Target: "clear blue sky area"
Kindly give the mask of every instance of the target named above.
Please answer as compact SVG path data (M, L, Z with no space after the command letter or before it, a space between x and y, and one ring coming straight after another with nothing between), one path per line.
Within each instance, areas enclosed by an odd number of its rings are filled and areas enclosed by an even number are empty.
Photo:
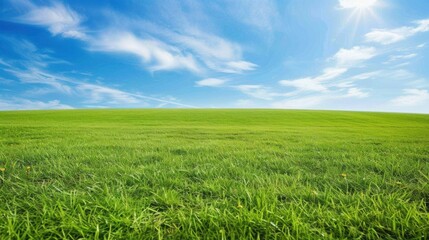
M132 0L120 1L58 1L2 0L0 4L0 110L27 109L98 108L169 108L186 107L209 108L262 108L385 111L429 113L429 0L309 0L234 0L198 1L194 0L172 1L167 0L147 1Z

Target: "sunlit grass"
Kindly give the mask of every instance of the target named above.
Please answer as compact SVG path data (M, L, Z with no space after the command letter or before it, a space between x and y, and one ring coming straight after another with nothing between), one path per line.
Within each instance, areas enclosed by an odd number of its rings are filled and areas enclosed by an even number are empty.
M423 239L429 237L429 115L392 114L315 111L239 110L74 110L66 111L0 112L0 239L46 239L50 238L131 239L175 238L180 239L204 238L215 239L251 238L272 239L296 238L301 239L339 238L388 239Z

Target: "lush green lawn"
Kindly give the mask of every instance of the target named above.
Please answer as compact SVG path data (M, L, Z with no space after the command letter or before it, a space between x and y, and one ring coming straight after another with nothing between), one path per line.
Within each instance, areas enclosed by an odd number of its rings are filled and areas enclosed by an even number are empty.
M127 239L175 238L179 239L200 238L222 239L243 238L280 239L287 238L310 239L334 238L391 239L429 239L429 115L418 115L316 111L244 110L68 110L64 111L42 111L0 112L0 169L0 194L0 239L94 238Z

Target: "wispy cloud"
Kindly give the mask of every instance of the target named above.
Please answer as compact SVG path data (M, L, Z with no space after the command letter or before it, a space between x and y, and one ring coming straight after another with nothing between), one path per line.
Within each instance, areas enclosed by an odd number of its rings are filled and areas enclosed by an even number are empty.
M268 87L261 85L238 85L233 87L234 88L245 94L253 97L256 98L264 100L271 100L276 97L283 96L286 94L275 92L269 87Z
M355 46L348 49L342 48L336 52L333 56L327 59L332 66L326 67L320 75L290 80L282 80L277 83L283 86L295 88L295 91L289 93L285 99L273 102L271 107L278 108L311 108L316 107L325 102L331 100L350 98L365 98L369 96L369 93L355 86L353 81L367 79L372 77L379 73L374 72L370 72L356 75L351 77L344 77L345 74L353 68L360 67L365 62L377 56L377 50L373 47ZM310 95L303 95L304 91Z
M175 14L184 14L179 19L183 24L172 23L176 28L170 28L157 24L150 23L146 21L125 18L130 24L129 29L139 29L150 35L153 38L161 39L171 45L174 46L182 51L192 55L198 61L200 66L216 72L241 74L240 73L254 70L258 67L257 64L244 60L242 46L239 44L221 36L205 26L201 26L197 23L191 22L188 18L189 15L179 11Z
M384 63L389 63L394 62L400 60L406 60L414 58L418 56L416 53L411 53L409 54L392 55L391 55L387 61Z
M256 64L246 61L242 59L242 49L239 44L227 40L214 34L208 33L194 27L184 28L186 27L180 28L177 32L162 28L162 26L152 26L145 30L153 35L163 39L171 45L192 56L200 62L199 67L205 67L213 71L227 73L241 73L253 70L257 68Z
M338 66L351 67L370 59L377 55L376 50L374 47L366 47L356 46L349 49L347 49L341 48L332 58L337 64Z
M48 85L56 89L60 92L68 94L72 94L72 88L64 82L59 80L64 79L64 78L57 76L40 69L36 67L31 67L27 69L12 68L14 69L5 69L5 71L13 75L17 78L23 83L40 84Z
M85 102L91 104L98 103L109 104L107 105L116 104L130 104L139 103L140 101L129 93L119 90L103 86L93 84L83 83L79 83L75 88L80 95L85 96L87 100Z
M155 39L142 39L129 32L115 31L104 32L100 37L89 40L90 49L94 51L98 51L133 54L139 57L145 65L146 64L151 71L182 69L188 70L199 73L200 69L192 55L186 55L179 49Z
M363 62L368 60L376 56L376 49L372 47L364 47L356 46L349 49L342 48L335 54L327 60L334 60L334 67L329 67L324 69L322 74L317 76L312 77L308 77L290 80L282 80L278 83L283 86L292 87L296 88L299 91L307 91L324 92L328 91L329 86L328 85L329 80L333 80L341 76L349 70L350 68L358 66Z
M391 103L395 106L414 106L422 104L424 104L428 105L429 103L429 94L428 90L424 89L404 89L403 91L403 95L391 100Z
M48 72L48 71L36 68L32 68L30 69L22 69L8 70L18 78L22 82L29 83L44 84L52 87L60 92L75 96L80 97L82 102L92 104L110 104L110 106L116 105L123 106L133 105L134 106L139 106L146 105L146 101L150 101L184 107L195 107L193 106L173 101L147 96L141 94L128 92L98 84L94 84L80 81L76 79Z
M222 64L219 69L221 72L230 73L241 73L245 71L249 71L254 70L256 69L258 65L255 64L250 62L239 60L235 61L230 61L226 62L224 66Z
M413 27L407 26L391 29L375 29L365 35L366 42L372 42L379 43L385 45L392 44L406 39L418 33L425 32L429 31L429 19L426 19L413 22L417 25Z
M152 103L184 107L194 107L169 99L158 98L135 93L129 92L106 86L99 83L96 84L83 81L76 78L49 71L47 67L52 63L48 61L42 64L24 58L24 59L6 61L1 59L0 64L4 66L2 70L14 77L19 81L30 86L36 85L43 86L28 90L24 93L34 95L41 95L55 93L65 94L71 97L78 97L81 103L94 104L107 104L110 106L147 106L148 100ZM52 105L54 107L56 102L49 102L51 105L47 105L37 102L40 105L28 103L31 108L46 108ZM28 49L22 48L31 54L35 50L32 48ZM7 106L14 106L14 102L8 101ZM46 55L47 59L54 59L52 56ZM18 104L15 109L21 109ZM91 75L86 74L86 77L93 77ZM28 46L34 46L28 42ZM27 101L21 101L23 104ZM4 102L5 107L7 102Z
M147 101L155 102L159 108L166 105L189 108L196 108L195 106L184 104L177 102L175 98L170 97L162 98L158 98L144 95L137 93L132 93L109 87L94 84L82 83L78 82L75 88L79 95L85 98L85 103L92 104L106 104L109 106L116 105L120 106L125 104L128 105L130 104L134 106L148 106Z
M7 99L9 100L1 99L0 100L0 110L25 110L46 109L73 109L73 107L65 104L63 104L58 100L54 100L46 102L40 101L35 101L26 99L18 98L14 98L12 99Z
M369 96L369 93L367 92L365 92L361 89L353 87L354 88L349 88L347 91L347 95L346 93L345 97L350 97L365 98Z
M86 35L83 29L80 25L82 21L82 17L72 9L59 2L54 2L50 5L44 6L40 6L36 5L29 1L23 0L21 1L17 1L13 4L19 5L27 9L26 13L16 18L17 22L45 27L54 35L60 35L64 37L80 39L85 39Z
M274 108L287 109L305 109L314 107L326 100L331 99L331 96L323 95L314 95L312 96L307 96L296 98L289 99L285 99L280 101L276 101L272 103L272 107Z
M203 3L199 1L188 0L186 1L159 1L162 5L159 9L155 9L164 21L154 23L122 16L121 19L131 23L129 27L138 29L154 37L158 38L187 52L192 54L202 65L212 71L226 73L233 73L238 74L256 69L257 65L247 60L243 59L243 48L239 43L232 41L224 36L217 25L216 21L208 11L206 7L216 3ZM239 4L236 2L232 3L229 1L222 5L222 7L227 7L234 4ZM246 2L244 7L252 4L250 2Z
M174 10L169 10L176 22L169 22L175 27L173 28L151 23L117 14L113 11L109 12L109 22L105 27L85 32L82 23L82 17L69 7L59 2L46 6L37 6L30 1L23 0L27 12L23 15L16 18L18 22L45 27L54 35L79 39L87 43L89 50L116 53L125 53L137 56L149 71L167 71L183 69L200 74L207 68L212 71L237 74L256 69L256 64L242 59L242 50L241 46L211 32L207 26L201 26L188 17L196 15L201 19L207 18L199 5L194 2L178 2L169 4ZM184 8L190 6L194 14L189 14ZM121 25L115 23L116 19L120 19Z
M198 86L213 87L218 87L224 85L224 84L229 81L227 79L211 78L206 78L208 79L203 79L199 81L196 82L197 87Z
M361 89L357 88L350 88L345 92L342 90L331 93L321 93L313 95L289 97L279 101L274 101L271 106L274 108L291 109L308 109L320 107L324 103L328 101L333 101L350 98L365 98L369 96L369 93L365 92Z
M8 46L7 50L12 52L19 57L19 61L20 65L32 66L45 67L51 64L69 64L69 62L56 58L52 57L47 50L42 50L37 47L31 42L25 39L14 38L8 37L4 37L0 36L0 45ZM3 60L0 59L0 64L10 67L12 66L11 63L7 63Z
M181 46L188 51L193 53L197 58L203 62L205 66L214 71L226 73L240 73L256 69L257 65L255 64L241 59L242 51L239 45L228 41L217 36L198 32L193 32L190 36L185 33L179 34L172 34L170 39L172 42Z
M0 65L6 66L7 67L11 67L11 65L3 60L3 59L0 58Z
M312 91L323 92L327 91L327 87L323 85L323 83L322 82L333 79L341 75L347 71L347 68L326 68L321 75L314 77L308 77L299 79L291 80L283 80L279 81L279 84L283 86L293 87L300 91Z
M377 71L373 71L360 73L352 76L348 79L355 81L353 80L361 80L370 79L380 75L382 71L378 70Z

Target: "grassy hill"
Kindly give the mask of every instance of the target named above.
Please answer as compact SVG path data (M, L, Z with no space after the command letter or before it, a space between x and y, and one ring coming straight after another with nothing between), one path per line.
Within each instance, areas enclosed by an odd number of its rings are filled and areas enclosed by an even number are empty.
M304 239L358 238L371 239L412 239L429 238L429 115L322 111L244 110L172 110L79 110L0 112L0 238L45 239L52 238L131 239L175 238L180 239L204 238L215 239L250 238L273 239L295 238Z

